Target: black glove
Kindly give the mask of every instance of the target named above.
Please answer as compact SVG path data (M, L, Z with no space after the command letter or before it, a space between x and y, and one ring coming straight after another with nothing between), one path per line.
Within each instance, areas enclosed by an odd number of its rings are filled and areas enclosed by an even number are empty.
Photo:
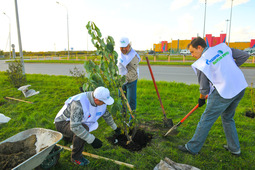
M95 139L91 144L93 148L97 149L102 147L102 141L97 138L95 138Z
M84 92L83 87L79 87L80 92Z
M198 100L198 104L199 106L197 107L202 107L205 103L205 99L203 99L199 98Z
M121 134L121 130L118 126L117 129L114 130L116 135L120 135Z

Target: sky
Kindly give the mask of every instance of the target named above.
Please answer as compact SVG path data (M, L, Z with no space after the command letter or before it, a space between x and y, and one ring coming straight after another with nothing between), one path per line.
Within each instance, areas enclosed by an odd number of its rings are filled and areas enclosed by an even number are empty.
M20 28L22 47L22 51L62 51L68 49L67 22L67 15L69 26L69 44L70 50L95 50L91 42L91 38L87 32L86 25L89 21L93 21L100 29L103 37L112 36L116 42L115 50L119 48L119 39L122 37L128 37L131 42L133 48L137 50L151 50L154 43L159 43L160 41L185 40L191 40L192 37L203 36L203 32L214 36L218 36L222 33L227 33L227 40L229 39L228 34L230 27L230 42L250 42L251 39L255 39L255 23L254 19L255 13L255 0L233 0L232 13L231 22L225 20L230 20L231 12L231 4L232 0L58 0L59 4L54 0L17 0ZM11 32L11 44L14 44L16 51L19 51L15 7L15 0L0 0L0 50L9 51L9 32Z

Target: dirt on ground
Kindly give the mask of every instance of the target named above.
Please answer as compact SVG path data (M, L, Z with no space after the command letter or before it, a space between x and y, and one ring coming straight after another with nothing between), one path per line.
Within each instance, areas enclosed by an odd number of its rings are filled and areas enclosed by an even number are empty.
M130 151L138 151L142 150L142 148L146 147L149 142L151 141L152 137L152 135L148 133L145 133L145 131L140 129L138 129L133 139L132 139L133 141L131 143L127 144L127 138L124 134L118 135L114 134L113 136L107 138L109 142L113 144L114 145L118 145L124 148L129 150ZM119 142L116 142L116 138L117 140Z
M255 113L251 111L247 111L246 114L247 117L254 118L255 117Z
M15 142L6 142L1 144L0 147L0 165L1 169L10 169L16 166L25 161L36 153L36 148L35 144L37 140L36 137L36 135L31 135L31 136L23 140L22 140Z

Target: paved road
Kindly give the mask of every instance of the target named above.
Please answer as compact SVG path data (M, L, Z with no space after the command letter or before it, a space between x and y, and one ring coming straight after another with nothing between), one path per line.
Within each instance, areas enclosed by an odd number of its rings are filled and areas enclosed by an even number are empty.
M173 81L178 82L182 82L188 84L197 84L197 78L193 70L190 66L186 67L174 66L151 66L154 76L156 81L166 81L171 82ZM85 71L85 70L82 64L41 64L25 63L25 72L31 74L38 74L59 75L66 75L71 76L70 71L71 70L72 70L76 67L80 69L81 70ZM242 70L249 85L253 82L253 87L255 87L255 69L242 68ZM152 80L150 74L148 67L149 66L142 66L141 64L140 69L140 79L143 79ZM8 64L7 64L2 60L0 60L0 71L6 71L8 68Z

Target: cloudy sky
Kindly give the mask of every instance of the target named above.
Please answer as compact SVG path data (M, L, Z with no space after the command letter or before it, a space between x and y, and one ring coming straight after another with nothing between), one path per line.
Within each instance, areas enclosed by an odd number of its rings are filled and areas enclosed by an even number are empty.
M153 47L153 43L158 43L161 41L169 41L179 39L189 39L198 35L203 37L205 6L205 0L57 0L65 6L58 5L55 0L17 0L18 6L21 33L22 47L24 51L57 51L67 49L67 10L69 18L69 39L70 49L79 50L94 50L85 26L89 21L93 21L100 29L104 37L111 36L116 40L116 48L119 48L118 40L123 36L129 37L133 47L138 50L149 50ZM232 16L230 42L245 41L249 43L251 39L255 39L255 23L254 18L255 0L233 0ZM205 34L211 34L218 37L221 33L227 33L231 22L225 20L230 20L231 4L231 0L207 0L206 7ZM11 43L16 45L16 51L18 51L18 42L14 0L0 0L0 50L9 51L8 39L9 35L9 21L11 24Z

